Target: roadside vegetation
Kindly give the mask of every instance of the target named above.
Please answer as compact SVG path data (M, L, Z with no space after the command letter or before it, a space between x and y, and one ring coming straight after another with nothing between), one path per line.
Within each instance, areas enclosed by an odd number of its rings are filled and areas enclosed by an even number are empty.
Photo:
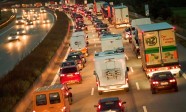
M1 14L0 25L8 20L13 14L11 11L2 11ZM1 27L0 26L0 28L1 28Z
M14 69L0 79L0 91L1 89L0 100L1 103L0 108L1 112L12 112L12 110L15 105L26 93L32 85L42 73L57 50L61 44L64 39L64 38L67 33L69 23L69 19L64 12L56 12L58 18L56 22L52 28L50 32L40 44L27 56L17 65L16 65Z

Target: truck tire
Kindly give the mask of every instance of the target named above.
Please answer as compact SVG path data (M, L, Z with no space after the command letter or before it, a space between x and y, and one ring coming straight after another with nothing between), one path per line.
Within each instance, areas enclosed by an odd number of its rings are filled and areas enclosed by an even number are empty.
M104 93L102 91L98 91L98 94L101 95Z

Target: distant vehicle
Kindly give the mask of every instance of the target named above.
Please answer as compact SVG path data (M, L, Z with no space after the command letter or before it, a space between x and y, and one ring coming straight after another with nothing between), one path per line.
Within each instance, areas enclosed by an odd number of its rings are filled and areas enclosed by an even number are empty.
M63 67L73 66L77 66L79 72L80 68L81 67L79 67L77 62L73 60L71 60L69 61L62 62L62 63L60 67L60 69L65 68Z
M113 6L112 10L113 12L112 23L114 24L115 28L124 27L128 27L129 25L129 16L128 7L124 5L120 5L122 6Z
M82 23L76 23L76 28L84 30L88 30L88 28L86 24Z
M20 40L18 34L17 36L17 32L13 32L11 33L10 33L8 37L8 41L11 41Z
M70 112L70 106L72 103L72 93L68 90L72 89L65 84L55 84L55 85L40 87L36 89L33 93L32 102L33 100L33 112L43 112L45 111L50 112L54 112L56 111L61 112L59 111L66 112Z
M47 24L50 23L50 20L46 19L43 19L42 22L43 24Z
M123 52L121 53L114 50L109 50L107 51L95 53L94 60L94 64L95 68L94 75L95 75L98 92L99 96L100 95L104 92L108 92L122 90L129 91L128 77L128 73L129 69L126 65L125 57Z
M176 92L178 91L178 88L176 79L172 74L170 71L163 71L161 72L157 72L153 73L152 77L150 79L150 83L152 94L156 94L159 90L163 90L172 89Z
M44 7L40 7L40 12L42 13L46 13L46 9Z
M86 59L84 54L80 51L73 51L75 52L70 52L70 54L76 54L80 55L80 56L82 59L83 63L86 63Z
M109 98L103 98L99 100L97 105L94 105L95 108L96 106L96 112L126 112L125 109L124 103L125 104L127 103L122 101L120 101L122 100L117 97L111 97Z
M15 21L17 25L22 24L24 24L24 22L23 18L18 16L17 18L16 16L16 21Z
M101 30L102 30L106 29L108 32L109 29L107 24L103 23L99 24L97 24L96 29L97 32Z
M78 69L76 65L74 66L68 66L64 67L61 69L60 70L60 81L63 85L65 83L69 84L73 83L77 83L81 84L82 83L82 79L80 71L78 71Z
M118 48L121 49L122 48L124 52L124 47L122 38L121 34L112 34L106 33L100 36L101 44L101 49L102 51L113 50L117 50Z
M33 21L28 19L26 21L25 19L25 24L28 25L33 25Z
M99 30L98 33L98 37L99 39L101 35L107 34L111 34L112 33L107 30L109 29L101 29L103 30Z
M17 29L17 35L26 35L26 30L24 28L21 28Z

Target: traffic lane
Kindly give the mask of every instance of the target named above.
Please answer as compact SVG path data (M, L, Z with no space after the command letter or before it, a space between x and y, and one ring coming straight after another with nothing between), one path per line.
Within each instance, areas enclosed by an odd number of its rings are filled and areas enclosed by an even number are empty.
M2 35L1 34L0 47L0 62L1 60L0 69L0 75L4 75L6 73L10 70L13 69L14 66L28 54L41 42L49 31L52 26L54 22L53 20L54 20L51 14L46 14L46 17L49 18L50 18L51 23L47 24L38 24L25 26L23 25L17 25L11 28L6 32ZM19 27L25 28L28 33L27 35L20 36L20 41L9 42L8 43L7 38L11 32L16 31L16 29L21 28Z
M179 61L181 65L181 69L185 74L186 72L186 57L185 59L186 55L185 48L186 50L186 48L181 45L182 44L177 43L177 47L178 51Z

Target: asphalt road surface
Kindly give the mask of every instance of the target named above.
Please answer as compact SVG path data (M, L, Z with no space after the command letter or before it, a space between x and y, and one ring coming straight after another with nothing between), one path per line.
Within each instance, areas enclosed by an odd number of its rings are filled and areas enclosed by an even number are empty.
M104 93L102 95L98 95L98 91L97 90L95 76L93 75L94 67L94 53L97 52L101 51L100 42L100 41L95 30L93 26L89 20L85 20L85 21L88 25L88 29L87 33L89 37L89 43L90 43L88 47L89 51L89 55L87 58L87 62L84 69L81 72L83 80L82 84L76 84L68 85L72 88L71 92L73 93L73 103L71 106L71 112L95 112L96 110L93 106L97 103L100 98L110 97L117 96L122 99L122 100L127 102L125 106L126 106L126 108L127 112L185 112L186 110L186 96L185 98L186 90L186 79L183 77L177 78L178 85L179 91L177 92L167 91L163 91L157 94L151 94L149 81L146 76L141 67L141 60L136 58L131 45L127 40L123 40L123 42L127 59L127 65L130 69L129 74L129 84L130 88L129 92L121 91L119 91ZM185 66L185 59L186 55L185 50L181 45L178 45L179 55L182 66ZM45 81L45 85L50 85L53 81L56 83L61 83L59 82L59 78L56 74L56 76L50 76L46 82ZM109 25L110 29L112 33L122 33L123 29L124 28L116 29L111 25ZM27 112L31 112L32 110L32 103L29 108L28 106ZM67 54L69 50L67 45L65 51L64 49L64 54ZM58 78L56 79L58 80L54 80L54 77ZM105 20L104 21L105 23L109 23Z
M40 20L39 18L40 23L34 22L34 25L16 25L14 20L10 25L9 25L5 28L0 30L0 77L4 75L6 73L14 68L14 66L28 54L43 40L46 35L50 30L53 25L54 21L54 16L50 13L42 13L40 16ZM15 32L17 28L24 28L28 34L19 36L20 40L18 41L13 41L9 42L7 39L9 35L11 32ZM16 15L18 16L22 16L23 14L22 9L18 9ZM41 22L46 19L49 19L50 23L46 24L42 24ZM37 12L39 12L39 9L37 8L33 9ZM31 16L34 14L30 13L30 18L34 16ZM29 8L25 10L30 10Z

